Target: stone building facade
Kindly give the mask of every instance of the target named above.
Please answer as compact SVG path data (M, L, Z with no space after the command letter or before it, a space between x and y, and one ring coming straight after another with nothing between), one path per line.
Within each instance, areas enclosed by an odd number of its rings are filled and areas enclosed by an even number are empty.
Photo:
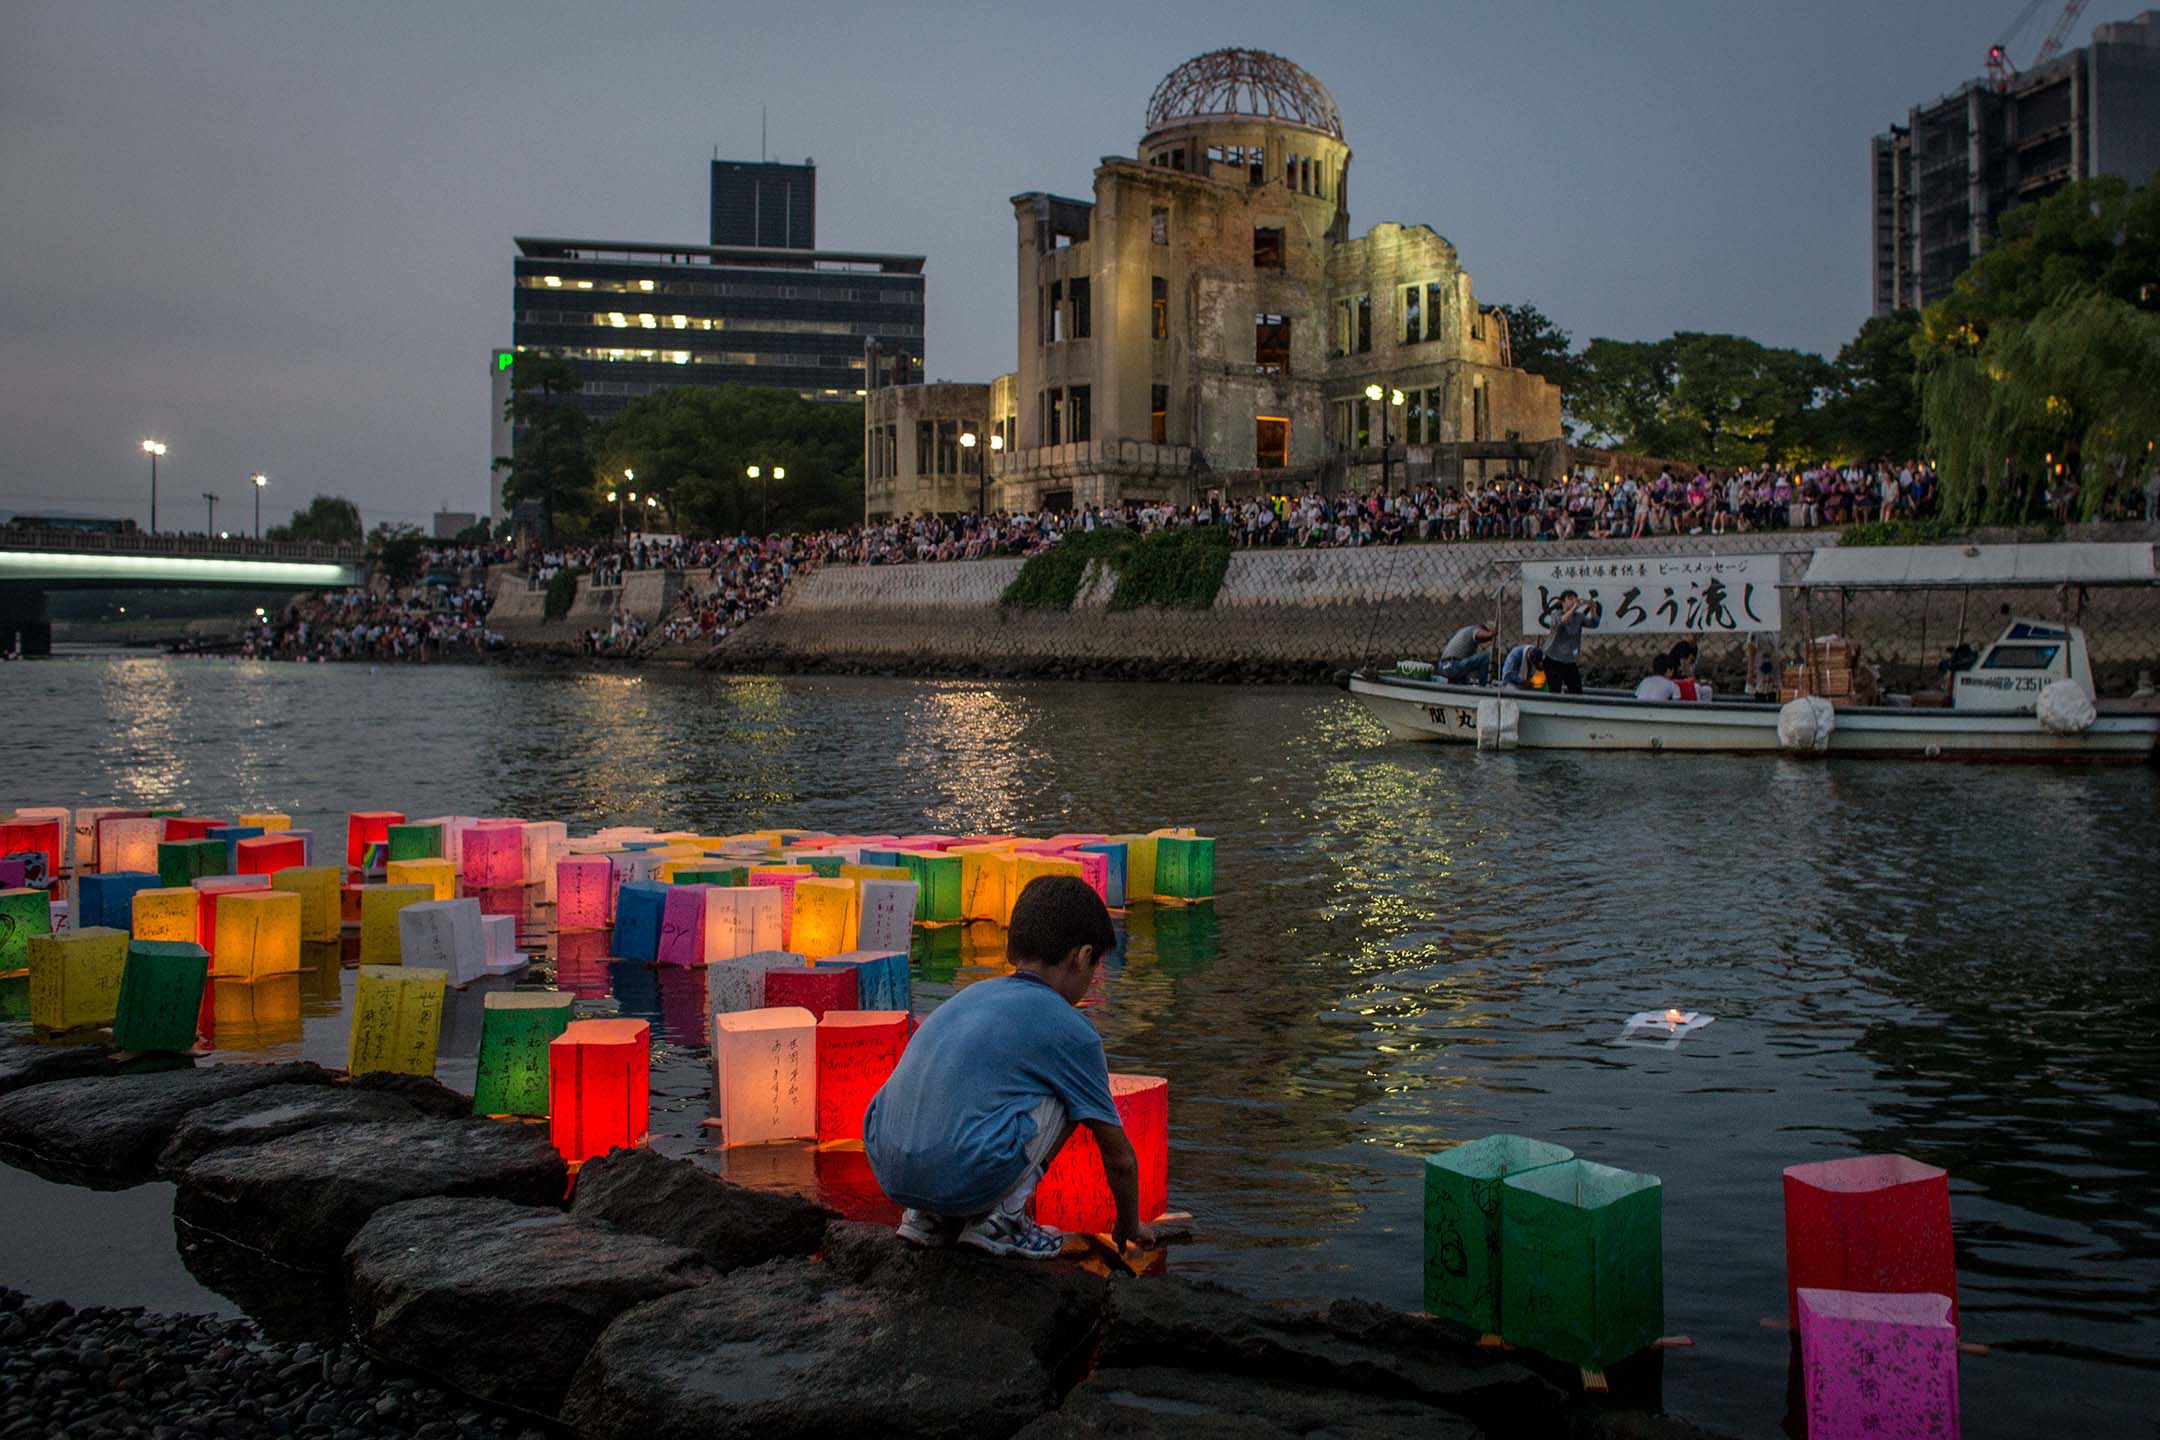
M969 391L993 509L1036 509L1351 487L1379 482L1384 454L1401 476L1415 446L1423 470L1471 455L1560 439L1560 395L1551 383L1511 367L1505 317L1479 305L1453 246L1429 228L1384 224L1352 239L1347 195L1351 155L1335 103L1318 81L1288 61L1262 52L1228 49L1187 61L1155 90L1137 157L1107 157L1095 171L1092 201L1033 191L1015 196L1017 370L986 386L903 386L873 391L866 406L866 513L872 518L955 508L935 439L957 391ZM907 463L927 456L930 472L909 472Z

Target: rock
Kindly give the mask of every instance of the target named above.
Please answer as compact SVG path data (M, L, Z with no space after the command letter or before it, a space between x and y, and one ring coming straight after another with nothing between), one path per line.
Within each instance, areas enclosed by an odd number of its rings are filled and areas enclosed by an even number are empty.
M415 1121L426 1118L421 1110L397 1094L375 1092L344 1084L327 1085L276 1085L229 1098L185 1115L157 1160L158 1172L174 1176L207 1153L233 1145L257 1143L321 1125Z
M697 1250L716 1269L722 1272L784 1256L809 1256L822 1245L827 1225L837 1218L833 1213L801 1197L728 1184L687 1161L669 1159L647 1149L618 1149L584 1164L577 1176L571 1209L580 1219L598 1221Z
M112 1050L101 1044L41 1044L26 1027L18 1030L10 1026L10 1033L0 1034L0 1096L27 1086L59 1080L103 1074L112 1070Z
M321 1271L336 1268L345 1248L375 1211L399 1201L435 1196L493 1197L536 1205L560 1205L566 1185L566 1168L543 1128L485 1120L428 1119L413 1123L376 1122L322 1126L262 1142L214 1150L181 1171L174 1207L176 1219L296 1267Z
M555 1413L579 1364L611 1320L631 1306L713 1281L717 1275L695 1251L561 1213L492 1199L421 1199L378 1210L348 1247L345 1258L352 1318L365 1344L390 1359L435 1377L474 1397L551 1416Z
M421 1076L390 1072L365 1072L346 1081L350 1089L399 1098L426 1115L454 1119L472 1116L472 1097L450 1089L431 1076Z
M227 1064L161 1072L59 1080L27 1087L0 1098L0 1147L26 1168L60 1179L122 1187L150 1179L157 1155L187 1114L233 1096L273 1085L327 1085L331 1076L311 1063Z
M1286 1440L1318 1434L1337 1440L1390 1440L1413 1434L1424 1440L1477 1440L1482 1433L1475 1425L1443 1409L1417 1401L1168 1367L1101 1370L1069 1395L1060 1409L1020 1430L1017 1440L1094 1440L1098 1437L1160 1437L1164 1440Z
M587 1440L689 1440L694 1437L795 1440L864 1432L901 1439L1008 1435L1051 1407L1078 1376L1103 1321L1108 1283L1063 1263L1001 1261L963 1251L919 1251L903 1245L885 1228L840 1223L829 1227L823 1262L785 1259L734 1271L714 1283L635 1307L611 1324L576 1375L561 1414Z

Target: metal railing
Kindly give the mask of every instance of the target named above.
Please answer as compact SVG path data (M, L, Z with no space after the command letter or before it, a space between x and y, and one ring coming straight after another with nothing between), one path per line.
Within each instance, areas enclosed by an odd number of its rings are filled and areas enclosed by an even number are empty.
M364 546L226 538L195 534L151 533L143 531L102 532L57 528L0 526L0 548L7 549L93 553L322 562L355 565L365 564Z

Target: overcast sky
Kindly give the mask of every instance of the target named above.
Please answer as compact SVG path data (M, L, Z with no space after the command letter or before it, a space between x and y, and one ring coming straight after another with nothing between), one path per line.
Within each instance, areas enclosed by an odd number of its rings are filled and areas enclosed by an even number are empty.
M1060 4L416 3L108 4L90 0L0 0L0 512L51 505L148 518L143 436L162 437L161 522L201 527L204 490L221 494L221 523L248 524L247 473L269 473L266 525L319 492L353 497L369 523L485 506L489 448L487 360L510 332L513 235L705 242L708 158L757 158L761 106L769 107L771 156L818 161L820 244L927 256L929 376L983 379L1015 365L1010 195L1033 188L1086 197L1098 158L1135 151L1150 90L1182 59L1224 45L1271 49L1302 64L1334 92L1353 151L1352 224L1427 223L1456 243L1483 302L1534 301L1579 340L1717 329L1834 354L1869 306L1867 140L1908 109L1973 77L2019 0L1440 0L1341 7L1267 0ZM2057 7L2048 0L2012 56L2027 62ZM2137 8L2102 0L2070 38Z

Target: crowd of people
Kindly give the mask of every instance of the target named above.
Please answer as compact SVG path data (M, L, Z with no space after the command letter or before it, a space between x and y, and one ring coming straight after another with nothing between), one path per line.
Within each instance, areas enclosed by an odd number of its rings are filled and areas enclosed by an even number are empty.
M242 653L251 657L299 661L422 661L484 655L503 648L504 639L486 625L491 600L485 586L461 580L437 583L446 578L431 555L429 581L386 593L357 588L301 598L278 617L269 617L245 637Z

